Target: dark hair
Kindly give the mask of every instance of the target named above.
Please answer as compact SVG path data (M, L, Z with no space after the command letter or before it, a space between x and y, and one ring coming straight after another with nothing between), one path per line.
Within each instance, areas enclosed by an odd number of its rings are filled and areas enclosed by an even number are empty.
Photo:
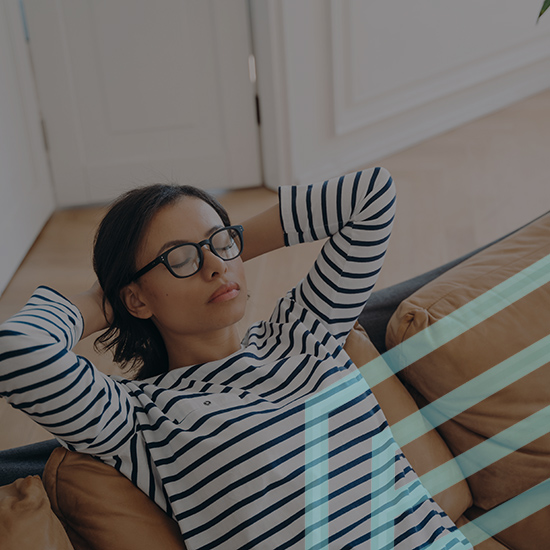
M136 255L146 230L154 215L163 208L185 197L194 197L202 200L208 204L217 212L225 226L231 225L227 212L216 199L204 191L191 186L172 184L154 184L129 191L117 199L111 206L99 226L94 240L93 266L105 298L113 308L113 320L111 326L95 340L96 349L113 350L114 359L121 367L134 373L136 379L142 379L168 372L168 357L162 337L152 320L136 318L128 312L120 296L121 290L132 281L134 274L137 270Z

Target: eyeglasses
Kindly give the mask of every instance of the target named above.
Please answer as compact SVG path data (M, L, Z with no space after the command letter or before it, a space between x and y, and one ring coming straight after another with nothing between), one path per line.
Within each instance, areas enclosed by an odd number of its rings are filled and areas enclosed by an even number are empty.
M132 280L136 280L159 264L164 264L171 274L177 278L187 278L200 271L204 262L203 246L207 244L211 252L224 261L228 261L237 258L241 254L243 246L242 234L243 230L242 225L224 227L214 232L209 238L197 243L184 243L173 247L166 251L141 269L136 272Z

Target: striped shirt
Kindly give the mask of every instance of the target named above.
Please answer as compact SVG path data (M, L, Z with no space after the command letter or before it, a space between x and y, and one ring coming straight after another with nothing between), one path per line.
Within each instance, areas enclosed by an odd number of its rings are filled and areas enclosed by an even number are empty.
M83 322L79 310L55 291L41 286L21 311L0 327L0 394L46 428L68 448L94 455L119 470L178 522L187 549L392 548L404 549L437 548L472 548L427 493L394 440L382 411L370 388L341 346L364 306L382 265L394 217L395 193L391 177L385 169L376 168L309 186L282 187L279 191L280 214L287 246L329 237L308 275L278 301L269 321L255 323L244 337L240 350L221 360L177 369L148 380L136 381L102 375L89 361L70 351L82 334Z

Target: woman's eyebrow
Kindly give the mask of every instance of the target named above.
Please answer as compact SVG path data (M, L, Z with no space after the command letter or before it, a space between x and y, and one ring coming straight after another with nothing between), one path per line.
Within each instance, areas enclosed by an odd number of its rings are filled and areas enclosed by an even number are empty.
M162 254L166 250L178 245L190 243L193 241L183 240L173 240L168 242L164 243L157 253L157 257ZM203 235L207 238L212 235L216 231L224 227L225 226L217 224L211 228Z

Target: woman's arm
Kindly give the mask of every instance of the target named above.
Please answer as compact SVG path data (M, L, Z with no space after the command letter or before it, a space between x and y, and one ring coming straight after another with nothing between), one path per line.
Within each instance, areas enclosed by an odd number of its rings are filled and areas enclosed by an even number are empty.
M83 316L74 304L52 289L45 287L39 287L22 310L0 326L0 393L10 404L26 413L70 448L99 455L111 455L121 448L134 433L133 406L125 389L111 378L98 371L90 362L70 351L83 334ZM97 302L97 289L74 300L87 312L88 332L107 322Z
M380 272L391 232L395 208L395 188L389 172L382 168L372 168L360 172L349 174L312 185L283 187L279 189L280 210L285 242L287 246L329 237L315 263L307 275L289 294L287 298L309 311L339 340L343 343L369 296Z
M242 223L244 230L243 235L244 245L242 255L243 260L246 261L268 252L282 247L285 245L283 229L282 228L279 210L278 204Z

